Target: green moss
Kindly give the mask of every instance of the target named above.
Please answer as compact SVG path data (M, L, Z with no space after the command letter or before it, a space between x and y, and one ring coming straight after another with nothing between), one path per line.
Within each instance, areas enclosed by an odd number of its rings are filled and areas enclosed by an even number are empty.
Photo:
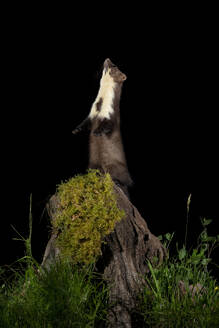
M113 182L109 174L102 175L98 170L89 170L87 175L79 175L58 186L57 194L60 200L60 206L56 218L52 223L54 228L60 232L56 242L61 251L61 254L65 257L71 257L74 263L82 263L87 264L95 261L101 253L101 244L105 235L107 235L114 230L115 224L123 218L125 213L117 207L116 197L113 188Z

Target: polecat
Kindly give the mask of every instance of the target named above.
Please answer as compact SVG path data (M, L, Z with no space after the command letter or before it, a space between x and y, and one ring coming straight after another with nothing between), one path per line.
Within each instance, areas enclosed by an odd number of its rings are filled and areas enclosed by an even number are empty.
M109 59L105 59L103 66L103 71L98 94L91 108L90 113L86 119L74 130L72 132L75 134L86 128L90 128L89 153L89 168L98 169L103 172L109 172L114 182L119 185L122 190L128 195L128 186L132 185L132 180L129 174L124 151L122 141L120 129L120 110L119 106L123 82L126 80L126 75L121 72Z

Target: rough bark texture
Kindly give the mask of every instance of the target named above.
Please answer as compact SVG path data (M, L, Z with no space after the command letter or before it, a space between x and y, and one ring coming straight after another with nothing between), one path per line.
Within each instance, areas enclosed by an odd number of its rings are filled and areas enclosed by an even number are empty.
M155 256L161 264L166 252L159 239L150 232L146 223L134 205L129 200L121 189L115 185L115 191L117 195L118 206L125 211L126 215L124 219L117 224L113 232L105 238L106 243L102 249L102 255L97 264L97 268L100 268L104 279L109 283L110 289L110 302L111 306L108 318L110 323L109 328L132 327L131 320L131 312L134 308L136 303L136 296L145 284L144 276L148 272L147 259L152 260ZM59 251L55 245L56 234L52 234L45 251L42 266L48 268L51 263L58 256ZM47 207L50 218L53 219L55 215L58 203L57 196L52 196Z

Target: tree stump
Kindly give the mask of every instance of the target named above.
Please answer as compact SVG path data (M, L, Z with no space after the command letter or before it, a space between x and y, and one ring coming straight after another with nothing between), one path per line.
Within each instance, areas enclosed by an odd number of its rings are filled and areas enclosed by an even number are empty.
M144 278L148 271L147 260L152 261L155 256L158 260L158 263L162 263L163 259L166 255L166 251L158 238L151 233L145 221L140 214L137 209L130 201L121 189L116 185L113 186L117 197L117 203L119 208L124 210L126 215L121 221L116 224L114 231L105 237L102 249L102 254L96 265L100 270L104 278L110 286L109 302L110 306L108 317L110 328L131 327L131 313L136 305L136 298L146 283ZM52 233L51 237L47 245L42 263L42 267L48 268L56 258L60 252L55 244L56 234ZM52 221L55 216L59 201L56 195L52 196L47 205L47 211Z

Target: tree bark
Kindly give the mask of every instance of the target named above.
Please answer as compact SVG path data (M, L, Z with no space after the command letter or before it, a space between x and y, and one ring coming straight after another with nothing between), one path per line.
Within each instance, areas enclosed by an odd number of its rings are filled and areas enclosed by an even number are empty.
M116 224L114 231L105 237L102 249L102 254L96 265L97 269L102 273L104 278L110 286L109 300L110 308L108 316L110 328L118 328L123 327L127 328L132 327L131 320L131 313L136 305L136 299L139 293L146 284L144 276L148 273L147 259L151 261L157 257L157 264L162 263L163 259L166 255L166 251L159 239L152 234L148 228L146 222L142 217L135 206L129 200L122 190L116 184L114 187L116 194L118 207L124 210L126 215L120 222ZM42 264L43 267L49 268L51 262L55 260L59 253L59 249L55 245L56 234L53 233L47 245ZM58 203L58 199L55 194L51 198L47 206L49 217L53 220L55 216Z

